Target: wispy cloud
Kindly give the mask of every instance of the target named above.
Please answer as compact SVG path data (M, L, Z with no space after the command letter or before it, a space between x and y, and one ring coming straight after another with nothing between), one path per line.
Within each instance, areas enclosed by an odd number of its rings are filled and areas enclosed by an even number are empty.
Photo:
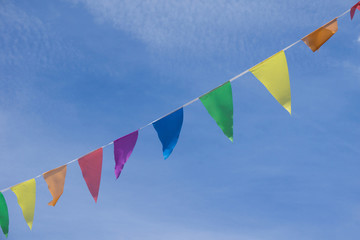
M10 2L2 1L0 9L0 33L2 37L0 41L1 46L0 49L0 60L1 66L7 66L7 70L11 66L19 66L32 68L40 66L49 66L55 58L54 56L59 56L55 53L61 52L62 47L60 41L56 38L42 21L38 18L30 15L14 4Z
M60 64L66 64L65 59L74 52L69 47L62 39L54 33L49 25L38 17L34 15L14 2L0 0L0 113L0 133L12 137L0 138L0 151L10 151L14 149L10 155L1 157L5 159L17 158L12 154L16 154L16 146L15 142L22 142L21 138L32 138L34 131L41 131L43 128L43 117L39 117L41 112L51 109L56 100L49 96L47 91L43 90L42 86L52 84L53 80L47 76L46 78L42 74L49 72L53 73L58 69ZM65 102L60 103L64 110L69 109L73 110L72 105ZM29 129L27 124L32 124L33 128ZM12 163L11 167L16 165L16 163ZM23 132L19 134L19 129Z
M187 50L201 52L232 52L237 51L244 52L248 49L253 47L263 40L260 33L264 32L272 38L276 35L293 28L293 24L301 22L302 27L314 27L314 22L323 23L320 16L329 16L329 10L336 4L329 1L320 2L316 1L310 2L305 5L295 2L264 1L264 2L244 0L240 1L193 1L189 0L179 1L171 1L149 0L145 1L135 0L116 1L112 0L97 1L93 0L74 0L74 2L84 4L99 22L109 21L117 28L128 32L157 50L172 50L176 49L182 51ZM317 14L310 14L310 9L319 9ZM253 14L254 10L258 14ZM297 34L301 35L301 31Z
M74 53L70 45L65 43L60 36L57 35L48 24L36 16L28 13L25 9L15 3L7 1L0 1L0 70L1 74L0 89L0 101L2 104L2 108L16 109L23 104L28 104L35 98L39 98L39 93L34 84L47 80L38 76L39 70L43 71L46 70L53 72L57 70L60 64L65 64Z

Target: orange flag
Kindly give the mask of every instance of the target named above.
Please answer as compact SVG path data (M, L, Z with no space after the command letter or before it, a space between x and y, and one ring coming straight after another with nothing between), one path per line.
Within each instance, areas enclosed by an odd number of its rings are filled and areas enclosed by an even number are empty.
M322 45L336 33L338 29L337 18L334 19L323 26L306 36L307 37L302 38L302 41L314 52L318 50Z
M58 200L62 194L64 189L67 166L65 165L58 168L49 171L43 174L43 176L48 186L50 192L53 197L53 200L48 203L48 205L53 206L55 206Z

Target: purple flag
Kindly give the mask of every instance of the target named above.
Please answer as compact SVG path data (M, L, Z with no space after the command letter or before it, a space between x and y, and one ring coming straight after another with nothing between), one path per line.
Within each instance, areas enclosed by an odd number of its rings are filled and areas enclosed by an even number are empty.
M136 131L131 133L114 141L114 147L115 167L115 171L116 179L118 178L124 166L124 165L130 156L131 155L136 143L138 136L138 130Z

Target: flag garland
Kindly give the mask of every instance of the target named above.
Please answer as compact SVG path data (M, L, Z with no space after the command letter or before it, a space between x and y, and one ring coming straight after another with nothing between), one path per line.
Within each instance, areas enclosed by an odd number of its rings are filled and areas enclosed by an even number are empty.
M157 120L150 123L138 130L116 140L80 158L71 161L62 166L44 173L36 177L0 191L0 225L3 232L7 238L9 230L9 216L6 201L2 193L9 190L13 191L17 198L18 203L21 208L25 220L31 230L32 228L35 208L36 194L36 178L43 177L47 184L53 199L48 205L55 206L63 192L65 181L67 165L77 161L81 169L84 179L93 198L97 203L101 177L103 154L103 148L114 143L115 174L117 179L118 178L125 164L132 153L137 141L138 135L138 131L150 125L153 125L163 146L163 155L165 160L169 157L178 141L183 122L183 108L193 103L199 99L228 138L233 142L233 106L231 82L249 72L253 74L267 89L280 104L291 114L291 103L290 82L286 57L284 52L298 43L302 40L313 52L317 51L320 47L332 37L338 31L337 19L350 12L350 18L353 19L356 10L360 10L360 1L350 9L338 17L269 58L251 68L236 76L227 82L195 99L185 104L181 107Z

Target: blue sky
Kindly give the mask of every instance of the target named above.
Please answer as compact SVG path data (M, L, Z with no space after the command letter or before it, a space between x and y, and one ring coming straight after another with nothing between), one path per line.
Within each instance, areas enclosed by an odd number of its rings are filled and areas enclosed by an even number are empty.
M77 163L69 166L63 195L55 208L47 206L51 196L43 179L37 179L37 197L33 230L29 231L13 192L4 192L9 207L10 221L9 239L127 239L172 240L295 239L358 239L360 219L359 143L360 61L360 13L356 12L353 22L348 15L339 20L339 31L315 55L303 42L286 51L291 83L292 103L291 117L253 76L248 74L233 83L234 109L234 144L227 139L199 101L184 109L184 123L178 144L169 159L163 161L160 143L153 128L149 126L140 132L137 144L119 179L115 182L112 146L105 149L99 197L96 205L86 187ZM87 153L150 122L224 82L294 42L350 8L355 2L350 0L290 1L276 0L208 1L107 0L33 1L0 1L0 111L1 189L28 179Z

